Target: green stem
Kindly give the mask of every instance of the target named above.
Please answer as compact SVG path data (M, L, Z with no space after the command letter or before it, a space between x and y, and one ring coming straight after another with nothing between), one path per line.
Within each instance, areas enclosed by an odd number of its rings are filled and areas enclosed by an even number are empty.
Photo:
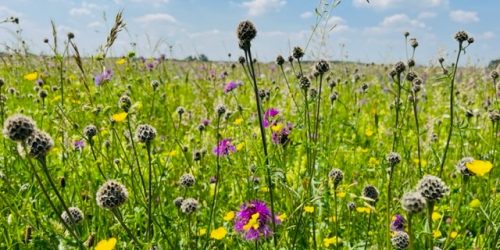
M428 228L427 243L427 247L429 250L433 250L433 240L432 221L432 215L434 206L434 202L432 201L428 201L427 204L427 222Z
M148 194L148 210L147 208L148 216L147 237L148 243L153 235L152 226L152 202L153 198L152 187L152 163L151 150L151 146L150 142L146 142L146 146L148 158L148 186L149 190Z

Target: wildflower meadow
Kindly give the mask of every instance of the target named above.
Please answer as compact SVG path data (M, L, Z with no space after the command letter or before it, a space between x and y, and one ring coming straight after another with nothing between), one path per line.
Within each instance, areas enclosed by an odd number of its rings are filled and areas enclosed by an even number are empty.
M469 32L458 28L447 36L454 46L446 59L442 56L429 65L416 63L422 46L410 30L398 35L406 50L394 52L406 59L385 64L334 60L330 58L309 59L308 54L316 52L305 44L291 44L289 54L273 54L274 61L260 61L254 43L260 39L259 27L250 19L232 24L237 43L228 45L240 51L220 61L174 59L163 53L145 57L132 48L124 54L110 53L118 37L125 35L128 20L118 11L97 54L82 54L78 34L60 34L53 21L52 34L37 43L50 49L51 55L27 54L29 42L0 55L0 110L2 129L0 152L0 249L415 249L500 249L500 199L496 196L500 183L498 165L500 158L500 86L498 67L475 66L462 61L471 48L481 45ZM318 1L317 28L332 11L343 12L341 1ZM22 26L23 18L7 17L0 27Z

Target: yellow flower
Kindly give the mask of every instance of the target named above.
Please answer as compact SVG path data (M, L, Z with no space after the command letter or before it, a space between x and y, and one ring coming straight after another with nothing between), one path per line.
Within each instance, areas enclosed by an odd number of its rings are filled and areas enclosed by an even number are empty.
M123 122L126 118L128 114L125 112L120 112L122 113L113 114L112 116L112 120L116 122Z
M218 240L222 240L226 235L227 234L227 230L223 227L219 227L211 232L210 237L210 238Z
M329 247L331 245L335 245L341 242L342 242L342 240L336 236L330 238L326 238L323 240L324 246L325 247Z
M442 215L441 214L437 212L433 212L431 218L432 216L432 221L439 221L442 217Z
M272 131L278 133L276 132L280 132L283 128L283 125L281 124L275 124L277 125L273 125L271 128Z
M287 215L288 214L285 213L281 214L277 216L278 220L282 222L287 219Z
M244 148L245 144L244 142L240 143L236 145L236 150L239 151L240 151Z
M264 186L260 188L260 192L266 193L269 192L269 188L266 186Z
M367 207L357 207L356 210L357 212L362 213L367 213L367 214L371 213L371 208Z
M200 228L198 234L198 236L202 236L206 234L207 230L206 228Z
M178 152L175 150L173 150L169 152L166 154L170 157L174 157L178 155Z
M427 166L427 161L423 159L421 161L422 168L423 167ZM413 162L418 165L419 163L419 159L413 159Z
M470 207L473 208L478 208L481 204L481 202L477 199L473 199L469 204Z
M379 164L379 161L374 157L370 157L368 163L369 166L373 167Z
M473 160L473 161L466 164L466 168L478 176L483 176L488 173L489 173L492 168L493 167L491 162L487 161L477 160Z
M260 216L260 214L258 213L256 213L252 215L250 220L248 221L246 225L244 225L243 229L246 231L250 230L252 228L256 230L259 228L259 224L258 220Z
M458 232L454 231L453 230L450 234L450 236L453 240L454 239L458 236Z
M126 63L127 62L125 58L122 58L116 61L117 66L118 65L122 65Z
M117 241L114 237L107 240L101 240L97 245L95 248L95 250L113 250L115 248Z
M440 238L442 235L441 231L437 230L434 230L433 233L433 237L436 238Z
M336 216L332 216L328 218L330 222L336 222L337 220Z
M368 137L371 137L374 133L374 132L371 128L367 128L365 131L365 135Z
M38 73L36 72L31 72L33 73L29 73L25 75L24 74L24 79L29 81L33 81L37 79L38 79Z
M309 213L313 213L315 209L313 206L305 206L304 209L305 212Z
M341 191L339 191L336 193L338 198L344 198L346 195L346 193Z
M234 211L230 211L228 212L227 212L223 218L225 221L229 221L233 220L235 216L235 212Z
M235 125L240 125L243 121L243 119L242 118L238 118L232 123Z

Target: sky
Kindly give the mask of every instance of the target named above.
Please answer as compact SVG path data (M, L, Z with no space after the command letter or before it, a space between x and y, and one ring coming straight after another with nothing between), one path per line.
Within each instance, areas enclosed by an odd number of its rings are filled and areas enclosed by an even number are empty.
M467 50L463 63L485 65L491 60L500 58L500 21L497 15L500 8L500 0L369 0L344 0L334 8L324 6L334 0L127 0L0 0L0 20L16 15L20 19L21 37L27 42L32 52L50 54L50 50L42 39L52 37L51 20L55 22L62 40L69 31L75 34L75 40L82 54L89 55L96 54L100 45L104 43L118 11L123 10L126 29L120 34L112 50L112 56L121 56L134 49L130 46L135 42L137 54L149 57L164 54L168 57L183 58L189 55L203 54L214 60L227 60L230 52L234 61L242 52L238 47L235 29L241 20L251 20L257 26L258 34L252 44L252 51L260 61L272 61L279 53L287 57L294 46L307 47L306 54L309 59L347 60L363 62L392 63L406 58L404 32L408 31L419 43L415 57L417 64L435 63L438 57L453 58L459 44L452 38L458 30L465 30L476 40ZM17 26L11 23L0 23L0 51L17 44L16 32ZM320 17L317 12L323 13Z

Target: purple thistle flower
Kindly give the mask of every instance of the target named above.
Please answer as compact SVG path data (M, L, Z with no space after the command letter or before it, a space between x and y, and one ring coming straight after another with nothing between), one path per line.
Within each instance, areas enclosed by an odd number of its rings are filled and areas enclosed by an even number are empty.
M213 152L216 156L222 156L229 155L230 151L232 153L236 152L236 149L234 145L232 144L231 139L221 139L216 147L214 147Z
M110 69L106 69L101 73L97 75L94 76L94 82L96 86L99 86L111 80L113 73L114 72Z
M224 93L228 93L237 88L241 83L240 81L234 82L236 81L231 81L225 85L224 89Z
M270 108L265 112L264 116L264 119L263 124L265 128L269 127L270 123L271 123L269 118L271 118L277 116L279 114L279 110L274 108Z
M394 231L400 231L404 230L404 229L406 222L406 221L402 215L398 214L397 214L393 216L391 224L391 230Z
M267 206L265 202L257 200L247 203L242 205L239 212L237 212L234 222L234 227L235 231L239 232L247 240L257 240L261 238L266 238L270 237L273 233L270 226L272 223L272 217L270 209ZM281 221L277 218L275 218L275 223L280 225Z
M208 119L204 119L203 121L202 119L202 124L205 126L207 126L212 122Z
M150 71L152 71L154 69L155 65L154 63L150 62L146 64L146 68Z
M79 150L79 151L83 150L83 149L85 145L85 141L83 140L77 140L73 142L73 146L75 150Z

